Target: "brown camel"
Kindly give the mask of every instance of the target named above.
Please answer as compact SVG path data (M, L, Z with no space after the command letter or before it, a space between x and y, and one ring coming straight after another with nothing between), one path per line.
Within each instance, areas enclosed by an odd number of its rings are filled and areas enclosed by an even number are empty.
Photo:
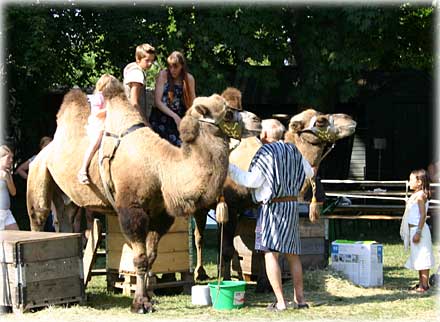
M136 289L131 307L131 312L146 313L154 310L145 286L146 276L156 257L159 238L167 232L174 220L174 216L186 216L213 203L221 193L227 173L228 159L228 135L239 134L241 128L243 135L255 135L252 130L261 131L260 121L253 113L230 110L223 98L216 94L209 97L198 97L181 122L179 129L183 144L179 149L161 138L151 129L144 125L141 114L129 104L122 85L118 85L103 92L106 101L107 115L103 140L99 151L93 158L89 169L90 185L80 185L76 177L88 140L84 126L90 111L86 97L80 90L72 90L65 96L57 117L57 127L53 142L37 156L29 172L27 192L27 204L32 230L41 230L48 214L54 194L60 191L68 198L72 209L79 206L103 213L117 214L122 231L133 250L137 280Z
M323 114L312 109L308 109L303 112L292 117L285 135L285 141L290 142L296 145L302 154L309 162L314 167L318 168L323 157L327 147L336 141L345 137L352 135L355 131L356 123L351 117L345 114ZM224 227L222 256L224 265L223 270L223 275L224 279L230 279L230 264L234 252L233 241L238 215L248 209L255 207L250 196L250 192L247 188L237 185L227 177L225 182L224 191L224 196L229 208L229 220ZM195 279L202 280L209 278L203 266L202 250L203 246L203 234L206 223L206 217L207 209L200 209L195 215L196 223L195 234L194 232L197 254L197 262L195 270ZM230 162L238 165L243 169L247 170L253 156L260 146L256 138L248 138L241 143L230 155ZM309 186L308 180L302 189L300 197L304 195Z

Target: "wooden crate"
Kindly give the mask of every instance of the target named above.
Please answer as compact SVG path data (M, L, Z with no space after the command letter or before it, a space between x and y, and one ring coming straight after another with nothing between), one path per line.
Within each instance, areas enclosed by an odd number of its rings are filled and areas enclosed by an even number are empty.
M235 253L232 262L232 270L236 272L245 279L250 279L259 275L259 270L263 268L264 257L262 253L254 251L255 239L255 232L256 220L254 219L241 216L238 222L234 243ZM321 268L326 266L328 262L327 260L325 234L325 222L322 218L316 223L312 224L308 218L300 217L300 231L302 251L301 254L301 261L304 269L317 268ZM290 274L289 267L286 259L280 255L280 264L282 271L283 278L289 278Z
M82 242L80 234L19 231L0 231L0 239L2 243L0 258L1 265L0 288L5 294L9 293L13 311L25 312L33 308L59 304L83 302L85 297L83 278L82 251ZM8 299L0 296L0 305L8 305Z
M192 246L190 218L177 217L167 234L162 237L159 243L157 257L150 271L150 276L147 288L151 290L168 287L183 286L186 292L193 283ZM106 266L107 274L107 284L109 289L119 288L122 289L124 294L128 294L135 289L135 269L133 263L133 252L122 233L116 216L107 216L106 250L107 256ZM155 275L168 273L181 273L181 280L161 284L156 282Z

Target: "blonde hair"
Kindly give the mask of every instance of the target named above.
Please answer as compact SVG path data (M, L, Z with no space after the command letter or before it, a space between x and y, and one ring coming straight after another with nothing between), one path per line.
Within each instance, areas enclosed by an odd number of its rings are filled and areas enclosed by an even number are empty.
M98 80L95 87L94 93L101 92L102 92L106 89L110 88L118 84L119 82L115 77L107 73L105 74L103 74Z
M138 45L136 48L135 57L136 61L138 61L147 56L147 54L152 54L156 56L155 48L149 44L147 43L143 43L145 44Z
M1 145L0 148L0 157L3 157L9 154L13 154L12 150L6 145Z
M262 126L262 133L265 132L267 133L267 136L275 140L280 140L283 138L285 131L286 130L284 125L279 121L275 119L264 119L261 124Z

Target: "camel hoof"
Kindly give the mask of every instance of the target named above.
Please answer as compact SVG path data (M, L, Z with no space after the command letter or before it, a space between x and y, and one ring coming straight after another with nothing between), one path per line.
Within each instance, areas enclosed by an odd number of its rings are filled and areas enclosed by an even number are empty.
M146 299L147 300L142 301L142 300L132 304L131 308L131 312L134 313L141 314L152 313L156 311L153 305L150 301Z
M205 270L203 269L205 268L201 268L201 269L196 270L194 274L194 277L196 281L205 281L211 278L207 275Z

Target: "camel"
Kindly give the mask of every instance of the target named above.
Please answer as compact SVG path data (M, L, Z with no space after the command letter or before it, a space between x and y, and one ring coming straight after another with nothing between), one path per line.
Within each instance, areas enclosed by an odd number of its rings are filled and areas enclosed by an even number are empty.
M144 124L141 114L131 106L120 83L103 92L107 109L107 117L105 123L105 133L99 151L93 158L89 168L90 185L81 185L76 177L88 140L84 126L90 111L85 94L79 90L72 90L66 94L57 116L57 128L52 143L38 154L29 171L27 194L27 206L32 230L41 231L49 211L51 201L59 191L72 202L63 201L72 209L82 207L110 215L117 215L121 229L133 250L136 275L136 288L131 308L131 312L144 313L155 311L150 297L146 291L146 276L157 255L158 242L174 222L174 217L191 215L198 209L212 205L221 193L228 168L228 141L230 136L250 136L261 131L261 122L252 112L231 110L221 96L216 94L206 97L198 97L182 119L179 128L182 144L179 148L162 139L149 127Z
M308 109L291 118L285 136L285 141L295 144L303 155L309 162L314 167L318 168L326 152L326 147L345 137L352 135L355 131L356 123L351 117L345 114L323 114L313 109ZM222 253L224 266L223 269L223 279L231 279L230 265L234 251L233 240L237 222L238 214L255 207L248 189L236 184L227 176L225 183L224 190L224 196L229 208L229 220L225 225L223 229L223 246ZM197 255L197 262L194 275L196 280L204 280L209 278L203 266L203 259L202 255L203 245L203 234L206 224L206 217L207 209L200 209L194 216L196 220L196 227L194 232ZM253 156L262 144L255 138L248 138L242 140L240 144L230 155L230 162L236 164L244 170L248 169ZM299 197L302 198L309 187L309 183L307 180ZM331 145L328 151L331 150Z

